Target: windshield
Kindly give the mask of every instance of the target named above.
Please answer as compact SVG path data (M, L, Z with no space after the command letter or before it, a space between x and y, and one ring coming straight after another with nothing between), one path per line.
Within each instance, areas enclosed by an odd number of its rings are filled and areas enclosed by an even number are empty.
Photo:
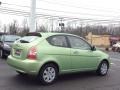
M4 41L7 42L13 42L21 37L19 36L9 35L5 35L7 36L4 36Z
M22 38L17 41L17 42L24 43L29 43L37 39L39 37L35 36L26 36Z

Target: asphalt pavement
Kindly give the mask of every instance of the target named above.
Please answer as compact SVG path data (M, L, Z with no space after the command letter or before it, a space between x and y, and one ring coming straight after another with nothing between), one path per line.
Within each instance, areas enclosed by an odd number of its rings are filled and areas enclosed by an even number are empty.
M111 62L112 64L110 69L108 75L104 76L105 77L95 76L97 75L93 72L84 72L75 74L71 74L59 76L58 80L52 85L46 86L41 85L36 79L35 77L26 76L22 77L20 76L12 69L6 64L6 60L0 59L0 90L120 90L120 53L109 52L110 58L112 62Z

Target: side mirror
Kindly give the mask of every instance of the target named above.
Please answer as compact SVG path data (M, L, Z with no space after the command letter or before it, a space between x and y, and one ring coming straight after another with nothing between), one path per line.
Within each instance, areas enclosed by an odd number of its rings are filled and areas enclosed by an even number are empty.
M96 51L96 47L94 46L92 46L91 49L92 51Z

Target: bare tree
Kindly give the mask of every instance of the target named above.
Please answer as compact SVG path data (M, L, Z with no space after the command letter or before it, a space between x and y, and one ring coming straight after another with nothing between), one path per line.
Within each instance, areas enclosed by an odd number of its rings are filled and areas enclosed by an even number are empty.
M46 28L44 27L46 26L40 25L42 26L38 26L36 31L39 32L48 32Z
M16 20L14 20L13 23L12 22L9 26L9 34L11 34L16 35L18 31L18 27L19 27Z
M29 34L29 28L27 19L24 19L23 22L23 29L21 29L21 31L20 35L23 36L25 36L28 32Z

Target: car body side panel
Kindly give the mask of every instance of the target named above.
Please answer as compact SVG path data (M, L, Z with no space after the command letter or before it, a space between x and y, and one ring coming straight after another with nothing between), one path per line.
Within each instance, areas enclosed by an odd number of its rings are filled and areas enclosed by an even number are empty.
M89 69L87 70L92 69L96 69L98 61L100 58L100 56L95 54L96 51L86 50L80 50L76 49L78 50L72 49L71 50L71 54L72 68L73 70L77 70L77 69L81 71L81 70L85 70ZM76 54L73 52L78 52Z
M74 72L81 71L96 70L98 67L101 61L105 59L108 59L108 55L98 50L94 51L89 51L91 50L87 51L83 52L84 53L80 52L81 53L83 53L79 55L81 55L81 59L83 61L79 61L80 59L80 57L76 56L78 55L71 55L71 49L69 48L60 47L52 46L47 42L46 41L45 39L40 45L41 46L38 46L39 53L38 54L38 58L41 62L41 59L43 64L51 61L56 62L58 64L60 71L60 73L65 73ZM85 65L84 68L72 68L78 66L82 66ZM76 60L72 60L71 61L72 57L76 57ZM75 62L74 66L73 63L73 62ZM75 61L77 60L78 62Z
M41 44L40 42L40 46L38 43L37 48L38 51L37 55L38 57L36 58L38 58L40 62L45 63L52 61L56 62L59 66L60 71L65 70L67 70L71 68L70 53L70 48L66 48L62 47L51 46L45 39Z

